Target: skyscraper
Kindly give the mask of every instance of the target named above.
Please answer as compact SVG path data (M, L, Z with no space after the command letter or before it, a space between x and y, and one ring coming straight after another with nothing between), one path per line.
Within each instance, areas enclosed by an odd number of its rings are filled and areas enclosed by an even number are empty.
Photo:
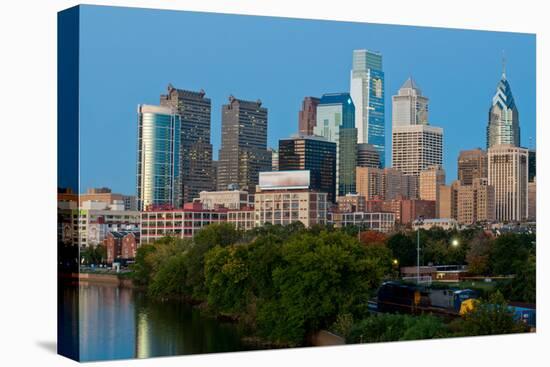
M227 189L228 185L233 184L238 185L239 189L253 193L258 183L259 171L271 171L272 164L271 154L267 149L267 134L268 110L262 104L260 100L254 101L248 101L235 98L231 94L228 104L222 106L222 141L219 153L218 176L218 190L222 191Z
M532 149L529 149L528 154L529 175L529 182L534 182L536 175L536 150Z
M496 211L495 216L497 221L521 221L526 219L528 215L528 150L508 144L495 145L488 149L488 184L494 186L495 194L495 205Z
M392 97L392 126L424 125L428 124L428 98L422 95L421 90L413 79L409 78L401 87L398 92L398 94Z
M327 140L322 137L300 135L293 137L279 140L279 170L283 171L300 170L310 170L310 188L328 194L327 200L334 203L336 199L336 143Z
M137 185L138 210L144 210L151 205L165 205L178 207L182 206L180 174L181 150L180 142L181 130L181 118L172 108L165 106L138 105L138 130Z
M169 83L167 94L160 97L160 105L165 106L172 106L181 117L181 178L183 202L191 202L194 198L198 198L201 191L208 191L214 189L214 179L212 175L212 146L210 141L211 129L211 100L205 97L204 90L197 92L175 88Z
M357 129L358 139L358 143L368 143L373 145L378 151L380 155L381 167L385 167L385 116L384 93L384 74L382 66L382 57L381 53L362 49L353 51L353 63L351 72L350 91L351 97L355 106L355 126Z
M406 175L415 177L418 189L418 179L420 172L436 165L440 166L443 162L443 129L429 125L427 107L428 99L421 94L417 85L409 78L392 101L392 109L397 115L392 120L392 166L401 171ZM419 193L417 189L412 198L418 197Z
M313 131L317 121L316 114L317 106L321 99L314 97L305 97L302 103L302 108L299 112L299 133L306 135L313 135Z
M324 94L321 99L317 108L317 123L314 129L314 133L325 138L329 141L336 143L336 153L337 157L336 178L337 195L340 196L355 192L355 172L357 156L356 148L357 142L357 130L354 126L355 122L355 108L352 99L348 93L336 93L332 94Z
M471 184L467 185L458 185L457 192L457 219L460 224L473 224L479 222L491 222L495 220L495 189L493 186L488 184L488 180L485 178L475 178Z
M425 125L412 125L410 126L398 126L392 128L392 166L407 175L418 178L420 172L434 165L442 165L443 161L443 130L442 128ZM418 193L412 196L417 197Z
M458 159L458 179L461 185L471 185L475 179L480 179L487 178L487 153L479 148L477 149L460 151Z
M503 71L502 76L497 86L497 89L492 101L492 104L489 111L489 116L487 130L487 148L502 144L510 144L517 147L520 147L520 138L519 115L512 93L510 85L506 77L505 69Z

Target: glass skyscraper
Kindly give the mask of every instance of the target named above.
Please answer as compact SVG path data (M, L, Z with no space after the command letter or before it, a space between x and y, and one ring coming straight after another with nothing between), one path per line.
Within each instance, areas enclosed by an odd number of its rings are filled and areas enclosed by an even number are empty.
M487 148L502 144L510 144L516 147L520 147L520 138L519 115L512 93L510 85L506 78L505 72L503 72L501 79L498 84L496 92L493 98L489 113L489 120L487 128Z
M137 183L138 210L144 210L151 206L165 206L180 207L182 203L180 175L181 149L180 141L181 131L181 120L179 115L173 112L172 108L166 106L138 105L138 112Z
M323 192L328 194L327 198L331 203L336 201L335 189L336 185L336 143L327 140L321 137L300 135L289 138L279 140L279 156L278 167L280 171L305 170L310 170L310 188Z
M379 152L381 161L381 166L385 167L385 135L384 74L382 67L382 57L381 53L362 49L353 51L353 66L351 72L350 92L355 108L355 125L358 135L358 143L368 143L373 145Z
M343 196L349 193L355 193L355 171L357 155L357 130L355 127L355 107L353 102L349 93L335 93L333 94L324 94L321 99L317 107L317 123L314 132L315 135L322 136L328 140L336 143L336 159L337 163L336 172L336 184L338 196Z

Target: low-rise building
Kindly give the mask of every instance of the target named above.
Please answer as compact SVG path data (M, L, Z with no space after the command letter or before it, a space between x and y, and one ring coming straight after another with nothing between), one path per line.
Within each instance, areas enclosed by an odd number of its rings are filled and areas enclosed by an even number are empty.
M237 230L244 230L246 231L252 229L255 225L254 210L254 206L245 206L240 209L236 210L229 210L227 213L227 222L234 225Z
M246 191L238 190L229 190L225 191L203 191L199 193L200 197L196 201L201 202L204 209L212 210L217 208L222 207L235 210L247 205L249 201L248 194Z
M372 230L386 233L392 231L395 225L395 214L386 212L371 213L361 212L354 212L352 213L341 213L340 226L344 227L352 225L360 227L363 230ZM334 213L331 213L329 222L334 223Z
M297 171L260 172L259 184L256 188L254 210L255 226L261 226L267 223L274 224L287 225L299 221L303 223L305 227L309 227L313 225L327 223L327 193L310 189L310 172L307 170L295 170Z
M365 197L358 194L352 194L350 193L344 196L339 196L337 199L338 206L338 210L342 212L361 212L366 211L365 206L366 202Z
M121 260L130 260L135 258L140 238L139 232L129 231L116 231L112 232L109 232L104 240L104 244L106 248L107 256L107 263L111 264Z
M227 215L228 209L223 208L212 210L204 209L200 203L187 203L183 208L173 209L152 209L147 211L141 212L141 222L140 229L141 243L146 244L154 241L165 236L175 236L181 238L191 238L201 229L210 224L223 222L227 222Z
M458 220L451 218L435 218L433 219L425 219L419 222L414 220L413 224L413 230L422 229L428 230L434 228L440 228L445 230L449 230L458 228Z

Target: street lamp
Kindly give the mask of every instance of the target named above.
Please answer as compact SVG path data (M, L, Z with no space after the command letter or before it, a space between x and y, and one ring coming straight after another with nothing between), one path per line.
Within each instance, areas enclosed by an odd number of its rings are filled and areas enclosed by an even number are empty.
M459 245L460 244L458 239L453 239L451 243L452 246L454 247L458 247Z
M417 268L417 284L419 283L420 279L420 235L419 233L420 227L423 223L424 216L420 216L417 220Z

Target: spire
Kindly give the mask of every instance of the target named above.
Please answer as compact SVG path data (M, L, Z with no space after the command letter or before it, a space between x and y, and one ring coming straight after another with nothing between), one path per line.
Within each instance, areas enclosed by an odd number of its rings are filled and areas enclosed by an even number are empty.
M502 79L506 79L506 59L504 49L502 52Z

